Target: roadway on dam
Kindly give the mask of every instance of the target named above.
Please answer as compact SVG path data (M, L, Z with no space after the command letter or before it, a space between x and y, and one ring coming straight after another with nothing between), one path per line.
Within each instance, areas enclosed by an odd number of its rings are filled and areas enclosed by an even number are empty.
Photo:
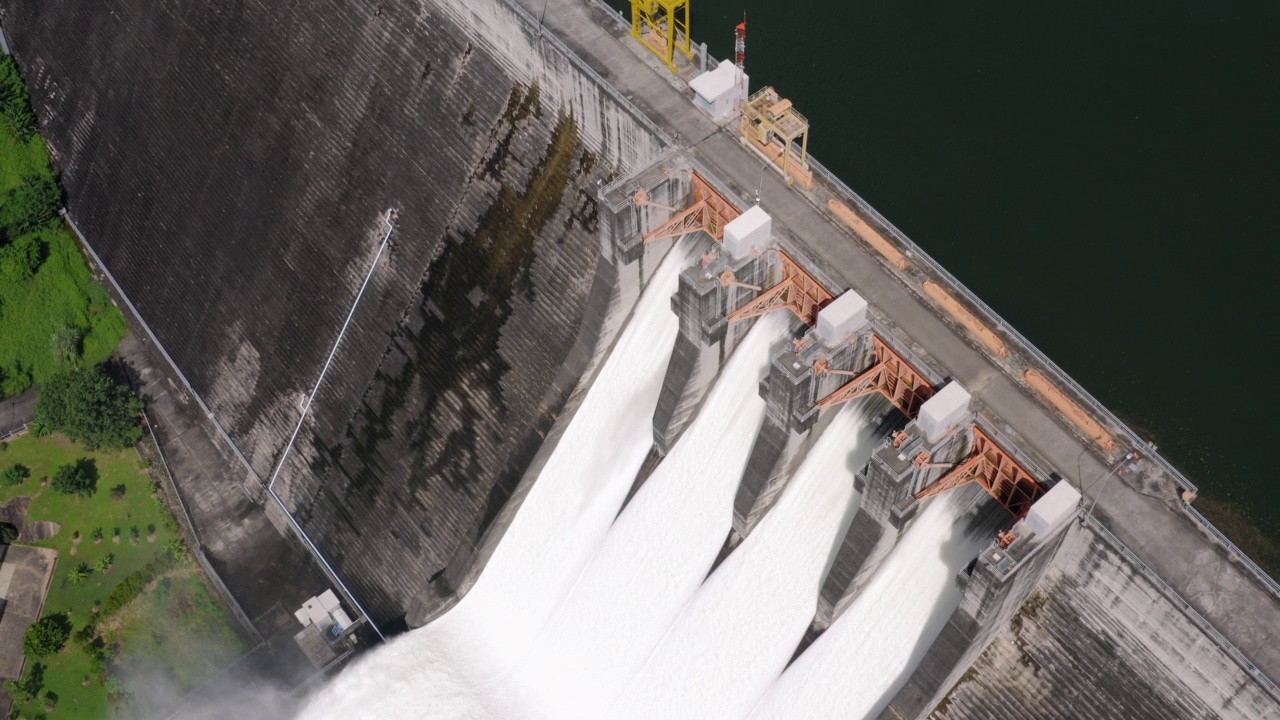
M772 169L761 173L762 160L742 146L734 135L695 110L680 82L658 74L642 55L643 51L600 6L581 0L517 0L586 62L664 128L741 197L754 197L758 181L763 207L774 216L775 230L795 241L822 270L857 291L893 321L1013 430L1060 474L1070 479L1090 499L1103 492L1096 509L1108 527L1270 678L1280 678L1280 600L1227 556L1226 551L1182 511L1173 481L1161 471L1158 476L1118 476L1099 483L1110 467L1030 396L1003 370L953 331L938 314L885 269L875 255L852 238L806 195L789 187ZM812 148L837 139L834 132L826 139L819 128ZM768 84L768 78L754 77L755 87Z

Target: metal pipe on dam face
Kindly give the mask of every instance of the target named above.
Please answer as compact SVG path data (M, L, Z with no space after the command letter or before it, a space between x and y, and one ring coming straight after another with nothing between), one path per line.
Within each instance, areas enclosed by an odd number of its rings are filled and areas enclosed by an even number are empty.
M951 434L913 446L926 431L908 408L902 445L881 445L863 478L861 513L831 539L831 561L804 647L864 596L899 530L917 522L918 484L951 475L979 445L970 428L979 427L1043 485L1084 488L1127 452L1139 451L1097 506L1106 528L1071 525L1015 572L987 554L962 573L960 603L885 712L915 718L949 699L956 718L982 705L983 692L960 676L1000 677L1015 646L1052 668L1080 648L1060 639L1065 627L1118 647L1131 681L1112 681L1134 698L1139 686L1195 696L1172 712L1266 716L1280 664L1280 608L1255 569L1231 561L1182 507L1179 492L1194 487L880 215L810 158L811 190L761 170L759 154L693 107L685 79L655 74L599 7L574 0L433 0L372 6L344 0L294 7L251 4L232 12L183 0L165 7L129 0L121 12L67 0L0 0L7 38L31 80L32 97L65 185L70 209L127 295L255 475L278 475L272 488L373 620L391 629L440 616L475 587L585 400L670 238L694 234L705 248L683 268L671 303L680 323L650 424L653 448L644 464L656 474L705 409L719 373L758 314L788 315L795 345L767 357L768 374L750 393L764 414L721 520L719 568L770 515L808 451L822 400L849 383L899 402L905 364L934 390L961 384L973 393L973 423L950 424ZM245 517L285 526L282 514L229 501L235 482L205 484L179 476L211 553L232 588L252 588L260 570L245 559ZM824 338L808 327L850 287L870 304L871 330ZM1150 603L1170 616L1176 643L1133 615L1110 625L1100 615L1111 577L1126 577L1125 603ZM389 205L400 217L377 274L365 276L383 236L366 220ZM294 599L254 589L249 606L279 609ZM247 472L214 453L201 464L233 479ZM1183 671L1189 663L1213 668L1215 683L1200 682ZM676 137L698 141L684 152L668 149ZM1236 706L1213 688L1240 687ZM774 223L758 240L759 210ZM1133 700L1135 718L1158 711Z

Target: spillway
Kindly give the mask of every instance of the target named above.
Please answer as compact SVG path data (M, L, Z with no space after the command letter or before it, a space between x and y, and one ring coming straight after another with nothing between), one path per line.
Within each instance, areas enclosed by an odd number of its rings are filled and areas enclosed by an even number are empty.
M714 720L743 718L783 671L812 619L818 592L838 537L856 510L857 495L852 482L855 471L866 463L876 443L877 420L888 410L888 403L877 397L867 404L842 408L823 430L775 506L748 537L707 580L632 683L607 714L609 718Z
M1003 512L989 502L976 511L980 490L970 486L934 500L920 515L849 609L786 670L749 716L751 720L808 720L874 718L888 703L935 638L959 602L961 593L955 581L956 574L977 556L990 542Z
M652 444L651 420L679 324L669 305L679 273L688 260L688 245L680 244L666 256L577 411L474 587L454 608L434 622L397 639L348 670L312 700L300 716L309 720L398 717L478 718L491 697L503 694L500 685L507 671L522 657L610 526Z
M690 426L619 517L519 673L502 718L598 718L636 672L707 576L731 526L733 499L751 447L764 415L764 403L756 391L776 344L781 341L789 320L778 315L762 317L737 348Z

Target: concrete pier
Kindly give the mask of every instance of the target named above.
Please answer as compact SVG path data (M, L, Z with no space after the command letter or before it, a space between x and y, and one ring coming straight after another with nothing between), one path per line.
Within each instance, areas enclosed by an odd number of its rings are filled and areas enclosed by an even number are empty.
M674 238L643 239L688 204L696 170L744 214L753 195L772 219L772 239L833 290L855 288L895 330L883 339L910 347L968 390L990 424L1096 500L1098 524L1071 527L1004 578L994 556L966 575L966 601L892 708L897 718L936 712L946 717L1275 717L1272 677L1280 677L1280 589L1201 522L1180 494L1187 481L843 184L818 171L814 190L802 192L769 172L737 136L696 111L682 79L646 65L648 56L600 5L579 0L440 0L372 6L349 1L219 15L187 0L160 7L134 2L127 14L68 0L0 0L12 49L31 80L31 94L74 213L217 423L231 456L177 472L180 490L197 492L196 520L233 560L257 555L300 566L255 533L275 532L242 492L282 467L276 489L376 622L388 627L423 619L463 594L518 503L612 336ZM673 299L682 326L653 431L659 451L674 444L748 320L733 324L728 317L777 281L776 255L718 248L705 239ZM953 462L966 453L964 434L936 438L918 421L899 447L883 448L860 476L865 509L842 540L816 612L830 622L912 518L913 491L946 469L913 463L923 450L931 463ZM734 533L748 534L774 501L813 428L813 405L840 376L818 376L817 344L778 356L762 389L770 407L735 505ZM290 457L279 458L299 414L298 392L312 387L374 254L378 217L393 205L398 225ZM1099 445L1024 379L1049 378L1116 443ZM831 367L848 371L865 365L864 346L822 350ZM986 329L983 335L938 302L938 288ZM230 568L228 586L261 588L258 573ZM262 143L221 143L211 124ZM1144 456L1100 484L1129 449ZM161 444L191 441L167 420ZM253 534L220 521L252 516ZM189 37L226 37L227 43L194 44ZM673 138L692 146L682 154L670 151Z
M768 375L760 382L759 392L766 401L766 417L753 449L747 469L735 500L734 529L738 537L745 538L773 504L790 474L795 468L820 413L817 401L836 389L846 378L836 375L815 373L814 364L823 357L833 366L845 368L865 368L869 354L869 332L864 326L857 335L846 339L833 348L827 348L818 339L817 330L811 330L796 344L778 353L772 360Z
M951 465L962 460L969 450L969 438L963 433L946 433L931 441L922 430L918 422L911 422L903 431L905 439L885 442L874 454L868 464L855 475L855 486L862 496L860 507L838 547L835 558L821 588L814 626L817 631L829 627L855 598L917 514L919 505L913 496L946 472ZM923 451L930 457L931 467L920 467L914 460Z

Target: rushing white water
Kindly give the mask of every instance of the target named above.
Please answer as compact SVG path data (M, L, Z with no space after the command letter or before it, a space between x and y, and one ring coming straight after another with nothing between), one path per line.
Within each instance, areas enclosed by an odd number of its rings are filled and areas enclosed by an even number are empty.
M767 315L749 332L723 370L693 422L623 512L540 638L537 649L519 671L507 709L500 716L513 719L534 717L595 719L606 717L605 710L638 669L706 577L731 527L733 499L765 409L756 387L768 366L771 350L783 336L787 318Z
M454 608L429 625L398 638L343 673L310 702L299 717L309 720L368 718L481 718L490 703L504 695L506 675L527 652L533 639L544 626L599 543L603 540L652 444L652 419L679 324L669 305L681 270L687 263L688 246L682 243L669 253L642 296L633 315L474 587Z
M1000 517L986 509L980 522L972 522L980 490L972 487L954 491L929 503L848 610L788 668L750 716L751 720L809 720L873 718L886 706L939 633L960 600L960 591L953 578L991 541Z
M819 590L836 542L857 508L852 475L871 457L879 412L868 417L867 407L861 406L842 408L818 438L775 505L754 530L703 585L636 678L606 716L611 718L715 720L744 718L786 666L813 617ZM884 411L889 405L874 397L872 406Z

